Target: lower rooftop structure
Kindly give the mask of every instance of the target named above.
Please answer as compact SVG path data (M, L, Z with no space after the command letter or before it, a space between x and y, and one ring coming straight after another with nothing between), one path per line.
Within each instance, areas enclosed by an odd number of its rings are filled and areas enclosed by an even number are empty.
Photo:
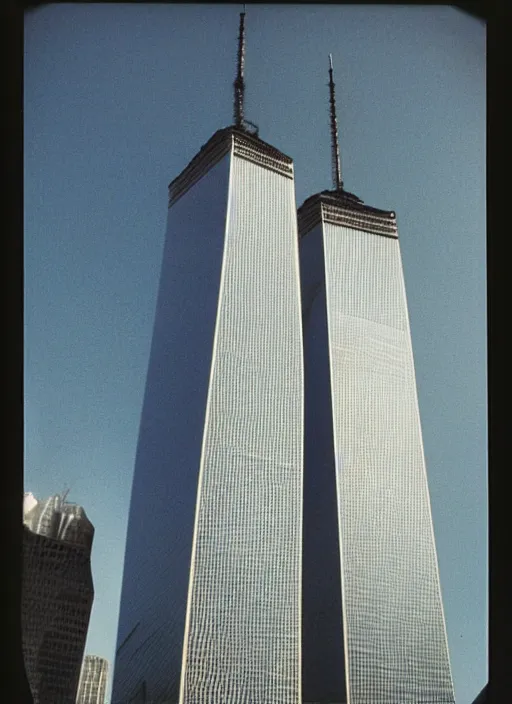
M397 238L398 234L395 211L388 211L379 209L366 205L363 201L353 194L341 189L336 191L326 190L307 199L298 210L298 220L299 238L303 237L321 222L348 227L353 229Z

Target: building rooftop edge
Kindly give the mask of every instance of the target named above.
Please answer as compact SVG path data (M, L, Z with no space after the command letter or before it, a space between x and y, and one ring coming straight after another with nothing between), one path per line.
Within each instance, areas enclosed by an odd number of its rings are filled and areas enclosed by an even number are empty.
M68 545L86 546L90 550L94 537L95 529L84 508L80 504L63 501L61 494L56 494L38 502L31 493L25 493L23 503L23 525L30 533ZM59 525L51 525L54 518L58 516Z
M395 212L376 208L367 205L355 195L344 190L336 191L325 190L307 198L298 209L298 220L299 238L303 237L322 221L385 236L396 238L398 237Z
M266 168L271 169L291 178L293 177L293 159L255 135L234 126L230 126L217 130L201 148L175 179L169 183L169 206L177 200L234 147L234 154Z
M376 208L368 205L362 200L355 195L347 191L343 190L338 191L324 190L307 198L299 208L299 211L306 206L314 202L319 201L334 205L338 205L342 207L350 207L378 215L390 218L395 218L395 212Z

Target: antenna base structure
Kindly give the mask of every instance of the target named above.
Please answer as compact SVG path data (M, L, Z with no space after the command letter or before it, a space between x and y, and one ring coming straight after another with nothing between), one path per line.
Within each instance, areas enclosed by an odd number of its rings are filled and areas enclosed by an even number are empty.
M333 72L332 55L329 53L329 82L330 104L331 147L333 188L337 192L344 190L341 175L341 165L338 134L338 128L336 112L335 91L335 86L333 78Z

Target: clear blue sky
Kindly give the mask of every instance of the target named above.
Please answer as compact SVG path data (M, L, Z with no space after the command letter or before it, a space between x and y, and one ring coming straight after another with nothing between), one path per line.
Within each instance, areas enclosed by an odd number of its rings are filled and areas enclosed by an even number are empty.
M86 650L113 661L131 481L150 344L167 212L167 186L217 128L231 123L239 6L233 5L76 5L48 6L26 14L25 49L25 487L41 498L69 486L69 499L83 505L96 528L93 556L95 598ZM469 704L487 680L487 501L485 195L485 30L480 22L450 7L247 5L247 117L260 126L260 136L294 158L297 202L331 185L327 78L328 52L334 57L345 186L369 205L397 211L410 314L420 406L452 666L458 704Z

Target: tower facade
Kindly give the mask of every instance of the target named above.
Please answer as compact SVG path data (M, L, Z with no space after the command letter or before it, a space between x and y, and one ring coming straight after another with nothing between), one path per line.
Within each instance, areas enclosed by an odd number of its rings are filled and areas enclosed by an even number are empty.
M106 659L92 655L86 655L83 661L80 676L76 704L105 704L105 699L108 674L108 662Z
M94 529L82 507L64 502L59 494L39 502L29 493L24 500L22 598L22 640L26 671L35 704L75 704L76 694L94 594L90 560Z
M352 704L375 702L382 704L453 704L454 700L421 433L411 340L395 213L372 209L341 188L309 198L299 210L306 388L305 482L304 527L304 700L317 702L346 701ZM325 641L333 644L327 664L315 656L317 647L322 651ZM314 549L319 540L328 547L321 555ZM340 658L334 675L332 668L333 654ZM323 603L315 599L315 591L324 594ZM326 618L325 604L335 619Z
M133 483L122 592L114 682L113 702L212 704L244 702L298 704L300 697L303 387L302 334L297 231L292 160L247 131L234 127L218 131L170 186L168 223Z

